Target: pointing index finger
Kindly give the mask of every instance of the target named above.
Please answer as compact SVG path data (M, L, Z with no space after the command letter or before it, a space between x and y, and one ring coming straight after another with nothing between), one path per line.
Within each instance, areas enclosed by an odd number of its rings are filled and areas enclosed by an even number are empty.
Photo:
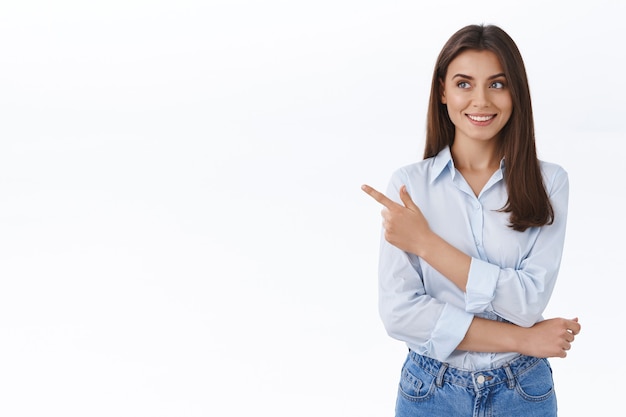
M393 201L375 189L367 185L362 185L361 188L362 190L373 198L378 202L384 206L390 208L398 204Z

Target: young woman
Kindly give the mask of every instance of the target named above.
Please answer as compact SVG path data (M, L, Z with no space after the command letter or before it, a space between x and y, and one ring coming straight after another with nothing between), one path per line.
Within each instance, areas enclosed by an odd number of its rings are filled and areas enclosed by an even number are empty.
M381 318L390 336L405 342L410 351L402 369L395 416L464 416L548 417L558 415L549 357L565 357L581 327L576 319L555 318L544 321L542 314L552 294L559 269L565 235L568 197L568 177L563 167L537 159L530 94L523 60L513 40L498 26L470 25L458 31L447 41L437 60L432 81L424 160L395 171L385 195L364 184L363 190L384 206L379 268L379 305Z

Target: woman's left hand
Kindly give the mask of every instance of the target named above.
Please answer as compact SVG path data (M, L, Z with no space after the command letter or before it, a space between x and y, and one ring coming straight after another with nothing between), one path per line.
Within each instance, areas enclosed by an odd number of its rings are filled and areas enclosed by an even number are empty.
M404 185L400 189L400 197L404 205L398 204L373 188L367 185L363 185L361 189L385 207L381 212L383 219L384 235L386 240L393 245L405 251L419 256L426 245L426 240L431 236L431 231L426 219L417 205L413 202Z

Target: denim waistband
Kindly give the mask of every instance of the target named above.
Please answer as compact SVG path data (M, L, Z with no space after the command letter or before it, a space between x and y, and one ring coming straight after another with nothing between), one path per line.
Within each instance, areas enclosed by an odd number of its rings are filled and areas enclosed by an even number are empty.
M442 386L444 382L465 387L483 388L489 386L505 383L512 389L515 385L515 377L527 371L543 359L529 356L522 355L507 363L497 368L485 370L471 371L457 368L450 366L446 363L410 351L409 356L411 360L417 364L420 368L436 377L436 382L438 386Z

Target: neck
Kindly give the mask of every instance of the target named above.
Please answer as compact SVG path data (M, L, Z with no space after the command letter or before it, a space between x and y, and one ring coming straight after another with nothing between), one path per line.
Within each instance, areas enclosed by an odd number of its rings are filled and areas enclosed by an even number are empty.
M457 169L464 170L479 171L486 170L493 171L499 167L502 156L495 141L488 141L484 142L474 141L463 141L455 140L451 148L452 158Z

